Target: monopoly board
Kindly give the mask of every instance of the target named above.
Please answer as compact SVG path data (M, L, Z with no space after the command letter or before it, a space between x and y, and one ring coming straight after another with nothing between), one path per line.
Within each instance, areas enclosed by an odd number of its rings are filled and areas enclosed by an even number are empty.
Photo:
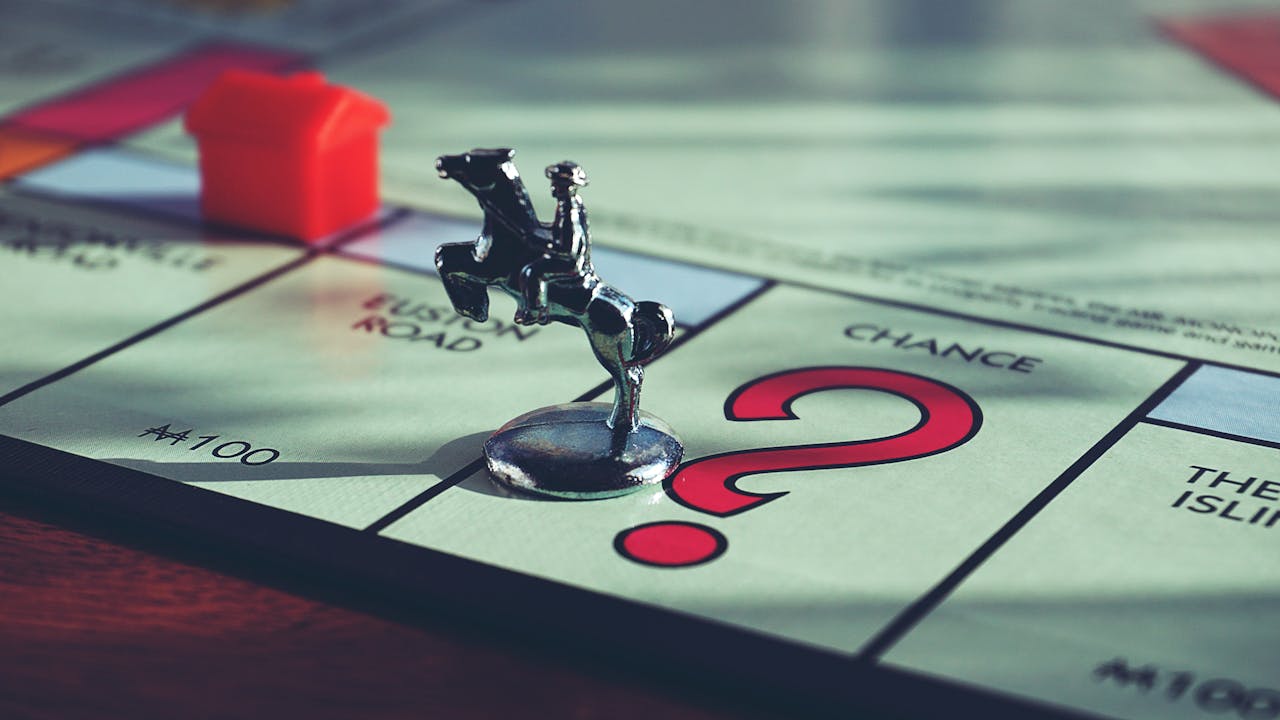
M1280 717L1280 562L1275 551L1280 532L1280 106L1280 16L1238 3L875 2L578 4L549 0L503 3L8 2L0 35L0 460L3 491L85 506L375 587L410 606L425 601L493 609L496 622L540 622L583 643L740 681L808 706L871 707L922 718L966 709L991 715L1143 718ZM588 169L595 266L611 284L673 307L680 335L648 371L643 404L682 434L686 462L663 488L595 502L546 502L502 492L484 475L480 445L504 421L544 404L608 398L609 385L577 329L514 325L514 304L497 296L487 324L456 316L433 269L436 245L475 239L480 217L469 195L435 176L434 156L481 147L514 146L526 172L569 156ZM288 72L310 68L386 102L395 117L382 143L383 207L373 219L309 245L202 222L194 142L181 130L181 110L227 68Z

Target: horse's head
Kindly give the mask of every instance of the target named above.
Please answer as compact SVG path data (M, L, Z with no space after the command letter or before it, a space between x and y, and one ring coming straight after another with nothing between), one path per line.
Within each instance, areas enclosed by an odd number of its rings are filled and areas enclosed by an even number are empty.
M514 156L514 150L506 148L496 149L474 149L469 152L453 155L441 155L436 162L436 168L440 177L454 180L466 186L478 189L489 189L501 178L509 180L518 175L511 161Z
M513 161L514 150L507 148L492 149L474 149L467 153L440 156L435 164L440 177L457 181L477 198L488 219L495 219L521 236L536 236L546 232L544 227L539 223L522 181Z

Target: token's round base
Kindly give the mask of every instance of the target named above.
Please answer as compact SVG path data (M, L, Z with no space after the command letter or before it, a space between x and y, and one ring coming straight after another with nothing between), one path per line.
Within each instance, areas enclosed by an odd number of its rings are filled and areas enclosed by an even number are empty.
M676 469L682 457L683 446L671 428L657 417L641 411L638 427L621 437L605 424L612 410L612 404L583 402L549 406L519 416L498 429L485 443L484 450L488 468L492 476L504 485L529 494L579 500L615 497L661 482Z

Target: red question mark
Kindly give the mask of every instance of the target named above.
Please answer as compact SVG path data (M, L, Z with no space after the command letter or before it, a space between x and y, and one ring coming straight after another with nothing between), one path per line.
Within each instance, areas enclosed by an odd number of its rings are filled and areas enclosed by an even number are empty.
M735 515L781 497L787 492L760 494L739 490L735 483L743 476L759 473L864 466L919 458L943 452L965 443L977 433L982 421L981 411L971 398L956 388L928 378L899 371L860 367L816 367L793 369L757 378L737 388L725 402L725 417L731 421L798 420L790 408L794 401L805 394L836 389L873 389L895 394L915 404L922 415L915 427L893 436L844 442L736 451L709 456L684 464L667 483L667 493L683 506L721 517ZM663 567L682 567L712 561L727 549L727 541L720 532L703 525L686 522L656 522L629 528L616 535L615 547L620 554L639 563Z

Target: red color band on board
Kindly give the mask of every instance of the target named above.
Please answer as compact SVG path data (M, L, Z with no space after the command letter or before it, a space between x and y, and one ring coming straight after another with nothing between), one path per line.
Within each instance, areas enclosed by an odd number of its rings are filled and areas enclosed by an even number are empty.
M300 61L302 56L291 52L235 44L220 43L202 46L186 53L123 74L115 78L46 102L10 117L6 124L76 140L94 142L114 139L168 119L178 113L196 98L212 81L226 70L236 68L269 71L283 69Z
M1161 20L1158 24L1167 35L1273 97L1280 98L1280 13L1264 13Z

